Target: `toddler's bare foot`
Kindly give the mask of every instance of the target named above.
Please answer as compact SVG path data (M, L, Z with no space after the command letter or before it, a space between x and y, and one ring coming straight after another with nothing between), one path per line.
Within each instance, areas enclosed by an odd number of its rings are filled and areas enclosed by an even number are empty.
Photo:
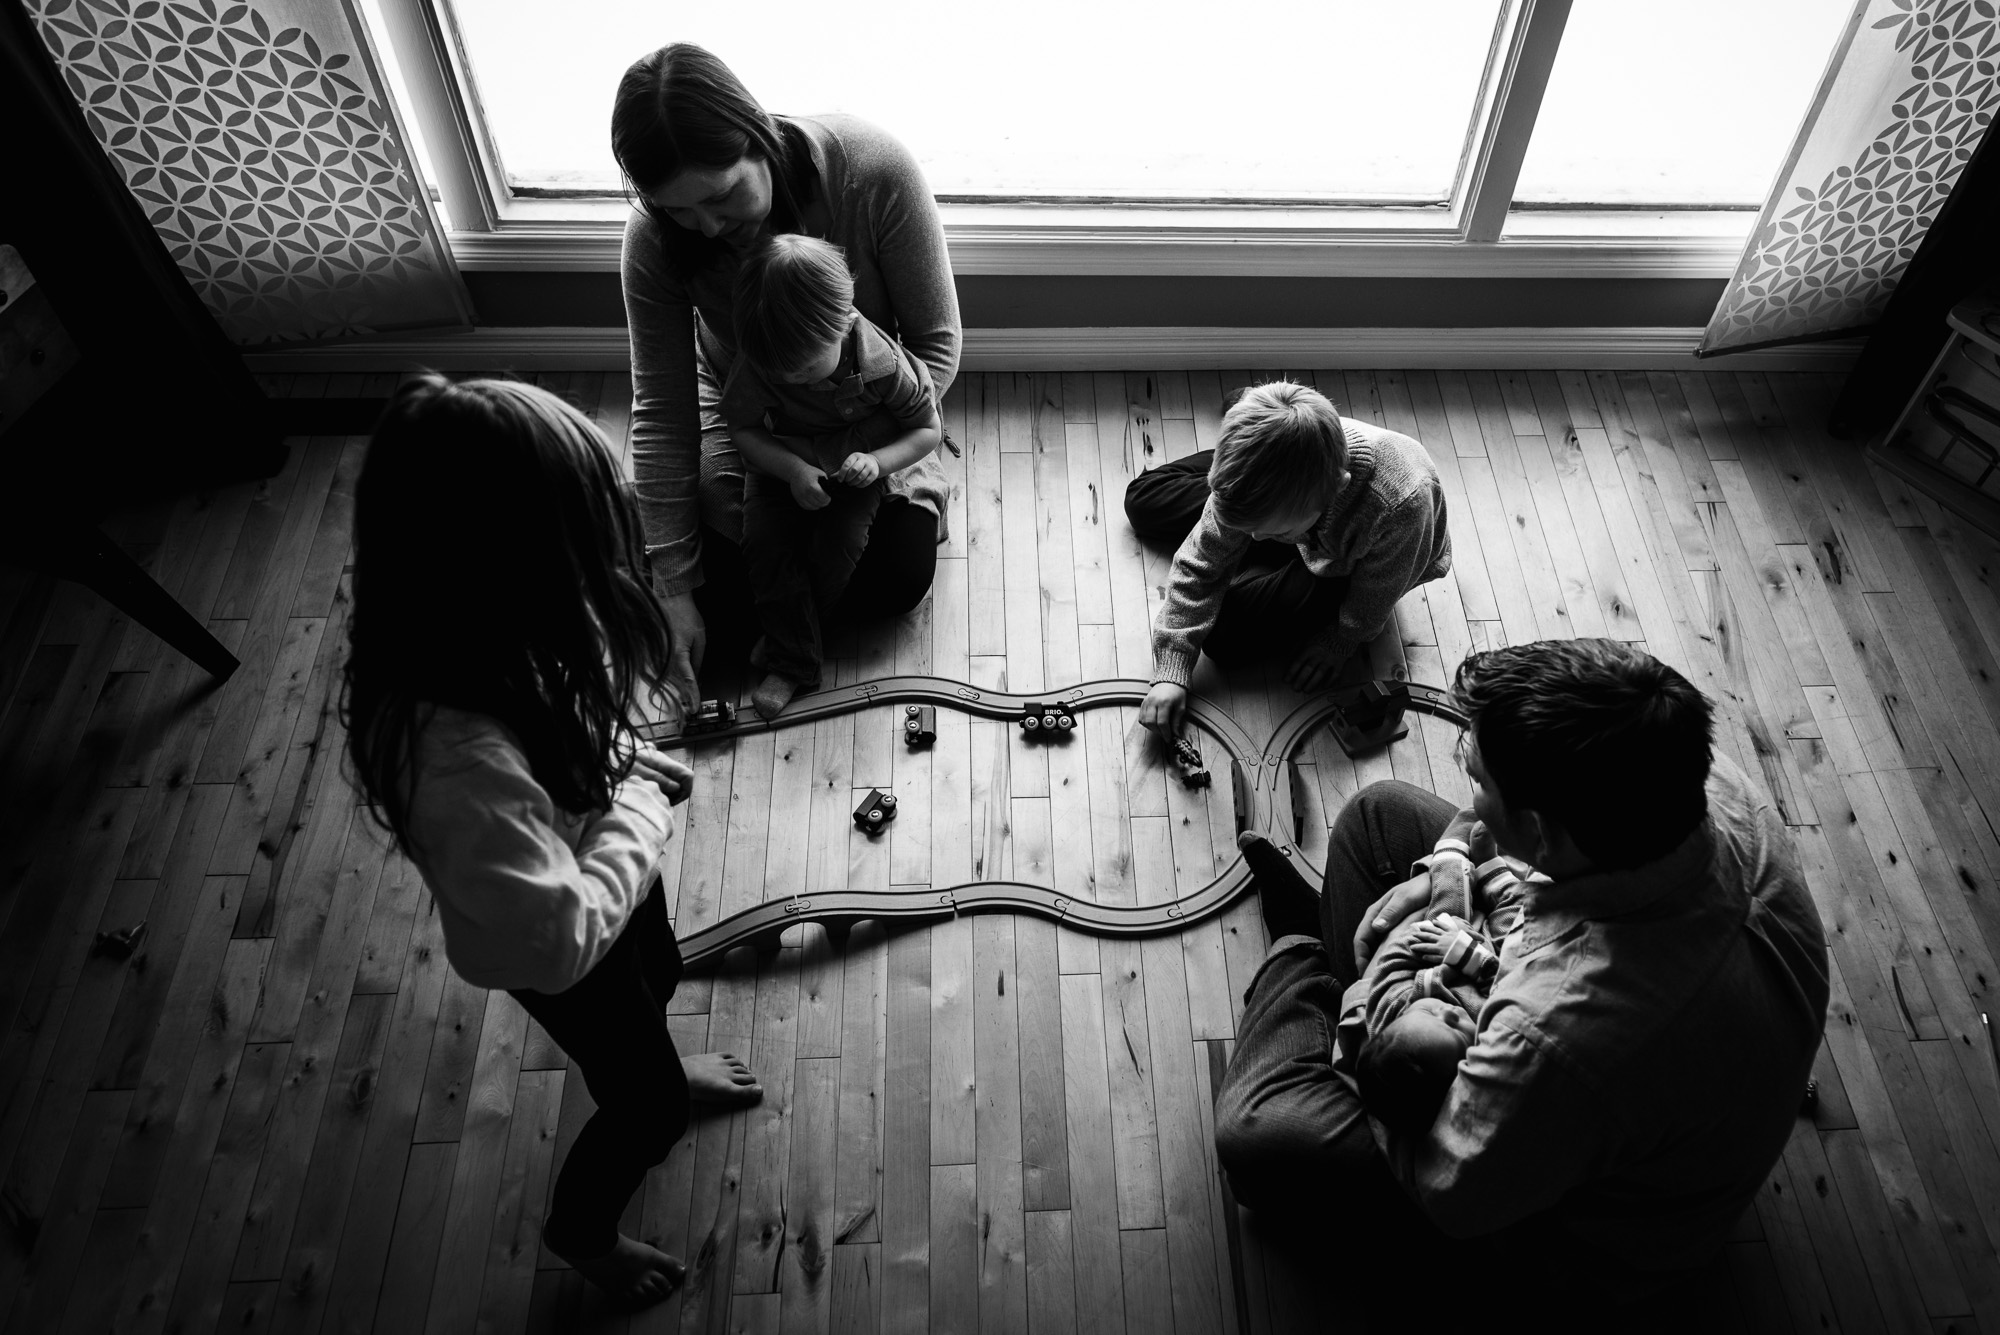
M753 706L760 717L768 721L776 717L800 689L800 683L774 672L766 675L753 691L751 697Z
M683 1058L682 1063L694 1102L732 1106L747 1106L758 1102L762 1095L761 1085L743 1062L731 1053L707 1053Z
M666 1299L682 1282L686 1268L677 1258L628 1236L620 1235L612 1251L600 1257L584 1259L564 1257L585 1279L602 1289L616 1301L636 1307L652 1305Z

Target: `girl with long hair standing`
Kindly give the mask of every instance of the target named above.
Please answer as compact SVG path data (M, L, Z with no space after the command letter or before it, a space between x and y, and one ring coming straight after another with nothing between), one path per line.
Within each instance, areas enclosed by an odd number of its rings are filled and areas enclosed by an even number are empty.
M637 1304L666 1298L683 1274L681 1261L617 1231L628 1199L686 1129L692 1099L743 1105L762 1093L746 1067L729 1053L680 1058L662 1013L683 968L655 869L694 777L683 763L639 743L632 720L639 691L665 692L673 635L647 580L638 523L609 446L587 419L551 394L523 383L423 376L400 388L370 444L355 496L355 598L343 694L349 758L359 789L433 894L451 967L470 984L508 990L569 1056L597 1105L559 1170L544 1235L549 1248L618 1299Z

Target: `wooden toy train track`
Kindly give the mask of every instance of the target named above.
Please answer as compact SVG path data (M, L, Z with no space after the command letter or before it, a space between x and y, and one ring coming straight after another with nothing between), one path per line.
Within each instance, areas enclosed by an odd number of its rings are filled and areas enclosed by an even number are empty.
M1250 887L1251 874L1239 854L1212 881L1175 901L1142 906L1101 904L1021 882L986 880L945 887L904 887L891 891L832 890L767 902L680 938L683 961L691 968L713 963L735 947L775 950L780 936L795 923L818 922L838 939L860 920L917 923L979 913L1005 912L1032 915L1100 936L1142 936L1175 931L1221 912ZM1289 832L1290 788L1291 757L1315 728L1331 720L1343 744L1371 749L1394 736L1405 707L1464 722L1443 691L1399 681L1382 681L1321 696L1295 710L1260 749L1233 718L1197 695L1188 698L1187 723L1213 737L1229 756L1237 830L1257 829L1303 863ZM654 743L699 745L821 720L876 706L913 704L948 708L977 717L1017 721L1029 706L1065 705L1070 713L1142 702L1151 684L1141 679L1104 679L1056 693L1013 694L931 676L890 676L803 697L770 723L747 713L708 719L702 731L686 737L659 724L640 733Z

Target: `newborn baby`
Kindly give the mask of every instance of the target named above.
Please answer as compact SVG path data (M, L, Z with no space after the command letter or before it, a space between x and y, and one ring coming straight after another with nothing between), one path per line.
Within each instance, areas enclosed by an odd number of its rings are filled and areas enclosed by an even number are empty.
M1364 1039L1355 1061L1355 1081L1365 1107L1389 1128L1419 1135L1430 1127L1456 1075L1458 1063L1476 1035L1474 1018L1460 999L1462 988L1485 989L1498 968L1497 956L1483 939L1449 913L1408 925L1402 941L1412 960L1426 964L1410 976L1413 998L1399 1014Z
M1445 831L1432 852L1412 868L1429 876L1432 896L1426 912L1399 925L1377 949L1361 978L1347 988L1336 1028L1335 1069L1350 1077L1369 1112L1387 1126L1420 1134L1430 1127L1478 1030L1476 1020L1500 968L1499 944L1521 921L1525 882L1540 875L1500 855L1484 825L1466 811Z
M1363 1043L1356 1064L1355 1081L1365 1107L1389 1128L1411 1134L1422 1134L1432 1124L1455 1078L1459 1062L1475 1036L1474 1020L1463 1007L1431 996L1413 1001L1401 1015Z

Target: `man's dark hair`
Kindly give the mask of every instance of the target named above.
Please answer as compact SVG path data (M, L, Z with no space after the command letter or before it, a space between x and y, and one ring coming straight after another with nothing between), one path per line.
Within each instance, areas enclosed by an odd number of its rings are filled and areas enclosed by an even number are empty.
M1707 815L1705 786L1711 763L1712 706L1706 697L1673 668L1626 644L1602 638L1530 643L1469 655L1457 669L1453 695L1468 717L1485 771L1509 810L1532 810L1563 825L1581 852L1601 869L1627 869L1655 860L1673 850Z

